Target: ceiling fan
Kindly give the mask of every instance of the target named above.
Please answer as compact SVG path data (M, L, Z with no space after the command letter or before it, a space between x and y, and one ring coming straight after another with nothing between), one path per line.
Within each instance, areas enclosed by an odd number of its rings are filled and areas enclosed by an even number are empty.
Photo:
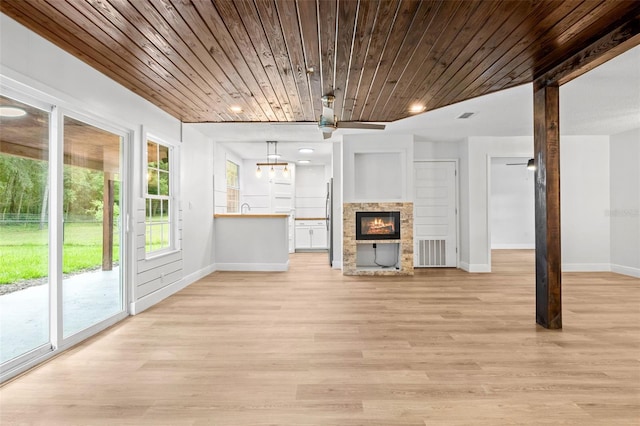
M330 138L333 132L334 131L339 128L363 129L378 130L385 130L385 125L353 121L345 122L339 122L334 112L333 104L336 98L332 95L326 95L321 98L322 102L322 113L318 125L319 128L322 132L324 140Z

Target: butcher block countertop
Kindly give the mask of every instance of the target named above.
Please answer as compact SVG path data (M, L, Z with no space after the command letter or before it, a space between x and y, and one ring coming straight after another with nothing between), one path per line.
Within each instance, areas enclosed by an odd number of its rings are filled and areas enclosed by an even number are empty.
M326 220L326 218L324 217L296 217L295 220Z
M253 214L247 213L249 214L231 213L221 213L217 214L214 214L214 218L285 218L289 216L288 214Z

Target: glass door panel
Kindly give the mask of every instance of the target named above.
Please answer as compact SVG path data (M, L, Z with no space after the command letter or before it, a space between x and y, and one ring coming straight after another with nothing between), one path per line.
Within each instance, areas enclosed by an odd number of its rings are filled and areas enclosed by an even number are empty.
M121 235L120 228L121 184L120 179L122 175L121 166L122 137L69 117L64 117L64 126L63 243L63 281L62 285L63 339L71 336L123 311L123 300L120 261Z
M48 220L48 206L49 188L48 175L49 127L50 113L0 95L0 200L0 363L4 365L39 348L50 351L50 324L48 264L49 253Z

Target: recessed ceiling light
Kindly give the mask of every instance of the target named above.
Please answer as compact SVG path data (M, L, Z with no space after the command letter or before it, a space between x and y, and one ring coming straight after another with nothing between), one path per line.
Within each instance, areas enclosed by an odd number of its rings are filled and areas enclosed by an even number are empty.
M297 151L302 154L310 154L314 152L314 149L308 148L301 148Z
M231 106L230 109L232 112L237 113L242 113L243 111L242 107L238 106Z
M0 117L21 117L27 114L27 112L21 108L8 106L1 106L0 109Z
M273 154L269 154L268 153L267 158L272 159L277 159L281 158L281 155L279 154L275 154L271 153Z
M309 164L310 162L310 160L303 159L305 160L299 160L297 161L299 165L300 164Z
M420 104L414 104L409 108L409 112L412 113L417 113L422 112L424 111L426 107L424 105Z

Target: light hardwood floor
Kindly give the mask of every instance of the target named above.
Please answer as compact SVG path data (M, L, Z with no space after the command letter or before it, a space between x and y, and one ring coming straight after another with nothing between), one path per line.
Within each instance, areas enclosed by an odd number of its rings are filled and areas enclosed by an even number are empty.
M326 266L326 254L295 254L289 273L214 273L136 317L132 317L0 388L0 424L85 425L460 425L530 424L535 425L640 425L640 280L610 273L565 273L563 283L564 331L550 331L535 327L533 255L532 251L494 251L494 273L470 274L457 270L419 270L414 277L395 278L345 277Z

